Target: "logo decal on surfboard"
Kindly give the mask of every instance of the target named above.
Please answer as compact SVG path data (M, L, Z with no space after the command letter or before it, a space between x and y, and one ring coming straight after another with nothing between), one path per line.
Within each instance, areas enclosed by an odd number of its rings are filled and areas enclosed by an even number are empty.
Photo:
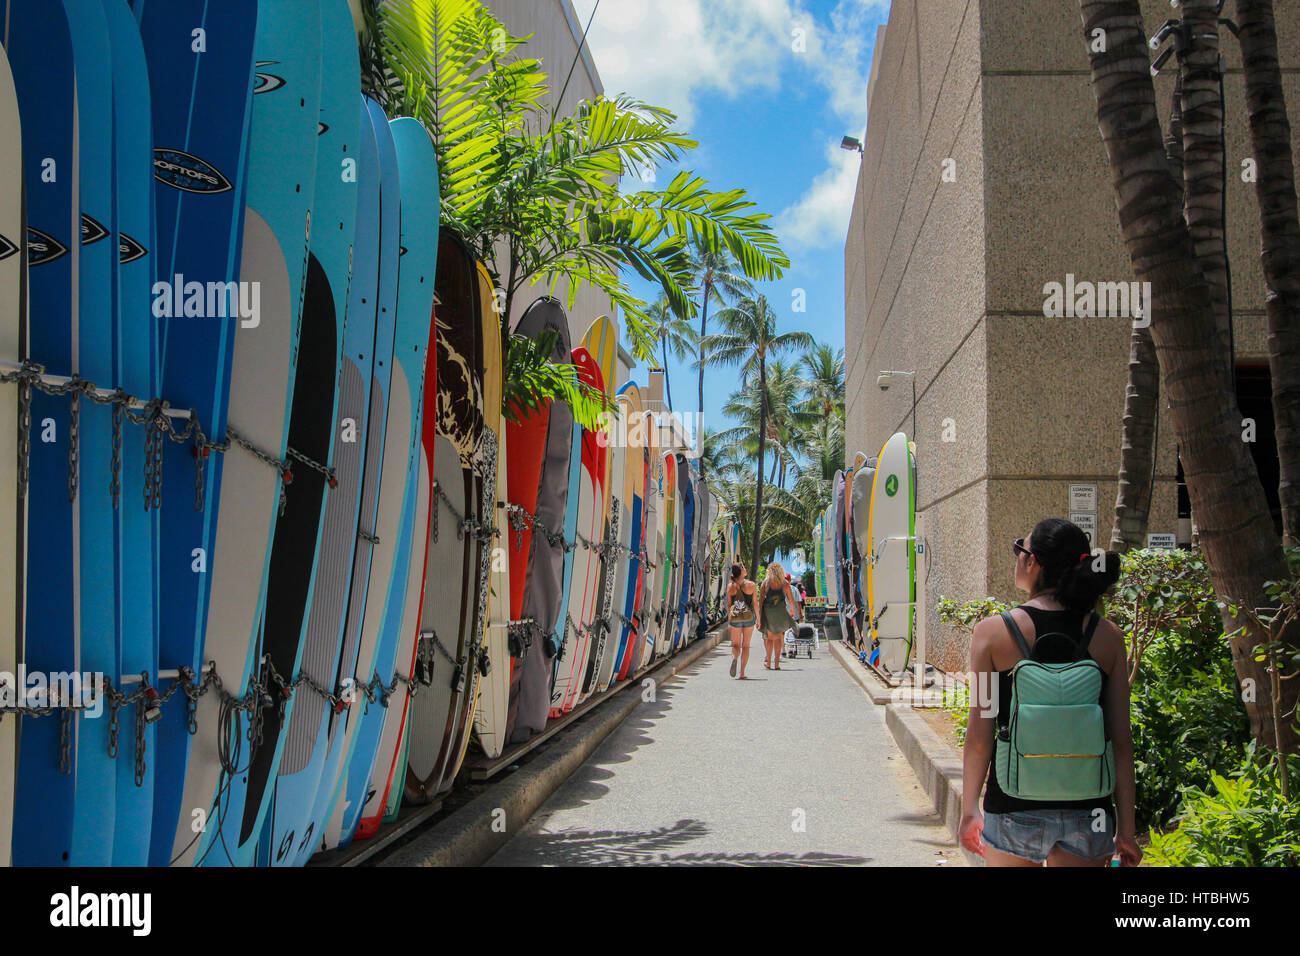
M232 184L220 171L202 159L180 150L164 148L154 149L155 179L182 191L194 193L213 194L232 190Z
M18 251L19 247L5 236L0 235L0 261L8 258L13 255Z
M91 217L83 213L80 218L81 245L89 245L101 240L107 236L108 232L103 225Z
M892 497L897 493L899 484L897 475L893 474L888 476L885 485L885 491L887 496Z
M58 259L67 254L68 248L52 237L34 228L28 227L28 265L41 265Z
M137 260L147 255L147 250L141 243L124 233L119 233L119 264L126 264Z
M254 95L272 91L282 88L286 83L284 78L273 74L260 72L261 68L276 65L280 61L258 61L256 65Z

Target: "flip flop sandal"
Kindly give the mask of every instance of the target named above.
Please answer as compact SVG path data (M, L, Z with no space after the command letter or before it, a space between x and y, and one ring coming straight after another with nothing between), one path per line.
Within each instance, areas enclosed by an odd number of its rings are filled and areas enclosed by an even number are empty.
M734 657L731 662L730 669L730 676L735 679L738 665L738 660Z

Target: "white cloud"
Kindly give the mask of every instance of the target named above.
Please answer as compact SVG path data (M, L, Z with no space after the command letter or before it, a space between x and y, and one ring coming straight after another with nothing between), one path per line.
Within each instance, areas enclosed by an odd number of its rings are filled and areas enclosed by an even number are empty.
M789 54L791 29L802 20L788 0L604 0L595 18L588 39L601 79L608 93L624 92L677 112L682 127L689 130L695 117L695 98L703 92L718 92L732 97L755 91L773 92L780 88L779 61ZM585 26L596 0L573 0L579 21Z
M860 154L843 150L836 143L829 146L826 153L827 168L816 177L797 202L780 213L775 220L775 230L787 245L795 244L809 248L815 248L841 244L844 240L853 203L860 164Z

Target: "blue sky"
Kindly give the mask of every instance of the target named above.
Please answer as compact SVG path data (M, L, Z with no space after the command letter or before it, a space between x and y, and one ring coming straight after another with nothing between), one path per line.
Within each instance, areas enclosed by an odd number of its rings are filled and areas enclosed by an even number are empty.
M860 155L838 148L843 134L861 137L866 126L866 89L877 26L887 19L889 0L601 0L587 40L608 96L623 92L678 113L680 127L701 144L687 155L682 166L704 176L717 189L745 188L760 211L770 213L791 265L781 280L760 287L778 313L780 329L803 328L838 348L843 346L843 249ZM715 415L737 383L735 374L710 370L705 381L706 428L726 427ZM696 372L685 363L670 364L675 411L697 411ZM572 0L581 23L585 26L597 0ZM805 290L807 312L792 312L794 290ZM633 276L633 290L650 301L654 288ZM655 179L660 186L670 180L675 170L661 170ZM644 383L644 363L635 376ZM642 188L634 180L625 188Z

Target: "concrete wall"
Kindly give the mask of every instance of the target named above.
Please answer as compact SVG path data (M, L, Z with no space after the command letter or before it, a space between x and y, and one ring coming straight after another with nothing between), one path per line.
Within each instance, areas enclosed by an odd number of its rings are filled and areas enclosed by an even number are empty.
M580 57L578 51L585 23L580 23L569 0L484 0L485 4L512 35L529 38L519 50L520 55L541 60L541 69L548 77L551 92L539 105L548 115L573 66L573 71L557 112L562 116L571 114L580 101L593 99L604 92L596 64L589 49L584 46ZM574 308L568 310L571 338L575 347L592 321L599 315L607 315L618 321L616 311L608 297L589 288L581 288L578 293ZM517 294L511 316L512 326L535 299L550 292L547 283L522 288ZM567 305L568 291L566 283L556 287L554 295Z
M1119 230L1107 161L1100 136L1077 0L1037 0L1032 4L992 0L895 0L887 31L876 49L862 169L846 247L848 458L860 449L873 456L891 432L910 431L910 392L905 379L883 394L874 384L882 369L917 371L918 510L922 511L932 558L923 593L931 609L939 594L964 600L988 594L1014 598L1012 542L1043 516L1067 514L1070 482L1097 483L1099 538L1108 542L1115 498L1129 338L1128 319L1045 319L1043 285L1071 275L1095 281L1131 281L1133 276ZM1252 185L1240 182L1240 161L1251 154L1238 46L1226 29L1221 37L1226 61L1229 244L1238 362L1266 361L1258 212ZM1175 444L1171 422L1161 415L1150 529L1176 530ZM1279 43L1292 122L1300 122L1300 22L1279 15ZM967 648L929 613L929 658L940 666L963 667ZM1171 14L1166 0L1143 0L1148 34ZM1155 80L1162 121L1166 121L1174 77L1168 72ZM943 159L954 160L956 182L941 182Z

